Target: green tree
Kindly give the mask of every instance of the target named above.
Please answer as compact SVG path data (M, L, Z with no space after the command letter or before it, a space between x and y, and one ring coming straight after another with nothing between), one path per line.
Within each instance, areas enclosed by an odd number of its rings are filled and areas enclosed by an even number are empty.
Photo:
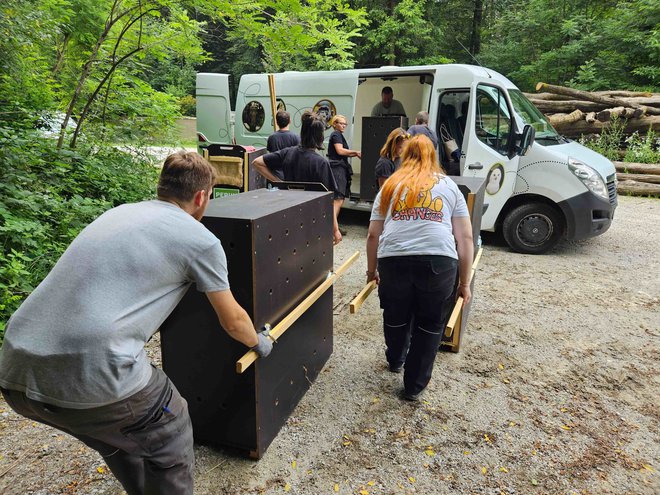
M573 85L592 90L601 89L653 89L659 86L660 32L660 4L653 0L565 0L554 2L546 0L531 0L527 2L504 2L499 10L487 20L482 37L481 59L483 63L507 75L524 89L530 90L539 81Z
M249 2L230 2L225 0L215 1L210 0L197 7L205 14L224 25L224 40L231 44L235 43L249 51L257 49L262 70L267 71L325 69L329 70L353 67L355 39L361 37L361 29L367 24L366 13L363 9L354 9L340 0L257 0Z

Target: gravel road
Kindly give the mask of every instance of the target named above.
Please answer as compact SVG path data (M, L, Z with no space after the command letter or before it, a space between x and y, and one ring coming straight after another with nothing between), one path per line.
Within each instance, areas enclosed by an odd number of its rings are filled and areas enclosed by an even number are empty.
M605 235L582 242L564 242L548 255L532 256L512 253L496 237L485 236L484 253L477 273L474 304L460 353L439 353L431 385L420 404L403 402L397 397L402 377L385 371L378 297L374 292L357 314L349 315L348 303L364 284L366 259L363 255L335 286L335 348L327 365L260 462L244 459L233 452L197 447L196 494L508 494L623 495L660 493L659 388L660 288L660 200L622 197L612 228ZM121 488L94 452L49 428L20 418L0 401L0 492L6 494L120 494ZM344 211L340 220L349 232L335 249L335 267L357 250L364 252L368 216ZM158 341L149 348L153 360L159 361Z

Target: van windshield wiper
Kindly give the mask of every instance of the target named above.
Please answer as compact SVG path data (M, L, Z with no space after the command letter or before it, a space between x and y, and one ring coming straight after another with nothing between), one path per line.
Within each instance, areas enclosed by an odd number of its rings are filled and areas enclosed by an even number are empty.
M536 136L537 141L538 140L552 140L558 142L567 142L566 138L560 135L548 135L546 136Z

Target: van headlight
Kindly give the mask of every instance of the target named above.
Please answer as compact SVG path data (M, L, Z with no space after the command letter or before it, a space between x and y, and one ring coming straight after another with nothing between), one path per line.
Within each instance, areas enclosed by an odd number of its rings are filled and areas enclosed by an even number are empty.
M568 163L569 168L576 177L581 180L590 191L608 201L609 201L609 197L607 188L601 176L596 170L579 160L569 157Z

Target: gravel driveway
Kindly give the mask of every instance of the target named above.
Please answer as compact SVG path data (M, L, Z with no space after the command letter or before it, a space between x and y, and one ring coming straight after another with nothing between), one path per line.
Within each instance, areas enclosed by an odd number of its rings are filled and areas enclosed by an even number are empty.
M549 255L533 256L512 253L498 239L485 235L485 249L477 274L474 305L459 354L440 353L430 387L419 405L400 401L401 376L385 371L378 297L374 292L357 314L349 315L348 303L364 284L367 216L344 211L340 220L349 232L335 249L335 267L358 249L364 254L335 285L335 348L327 365L260 462L244 459L233 452L197 447L196 486L197 494L508 494L581 494L660 494L659 404L660 272L660 200L622 196L612 229L602 236L582 242L564 242ZM47 427L20 418L0 401L0 492L6 494L117 494L123 491L94 452ZM149 347L153 360L159 362L158 342Z

